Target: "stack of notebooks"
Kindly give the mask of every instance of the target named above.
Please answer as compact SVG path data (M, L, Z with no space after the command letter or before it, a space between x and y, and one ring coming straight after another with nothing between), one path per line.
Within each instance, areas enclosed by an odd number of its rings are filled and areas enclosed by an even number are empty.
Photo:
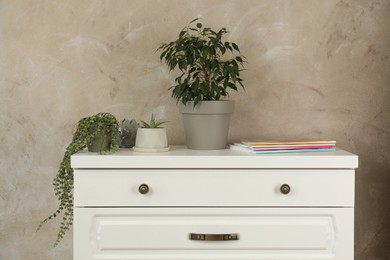
M316 152L324 152L335 151L336 141L293 141L283 142L277 141L273 142L259 141L243 141L240 143L235 143L230 145L230 149L233 150L246 152L258 154L281 153L293 153Z

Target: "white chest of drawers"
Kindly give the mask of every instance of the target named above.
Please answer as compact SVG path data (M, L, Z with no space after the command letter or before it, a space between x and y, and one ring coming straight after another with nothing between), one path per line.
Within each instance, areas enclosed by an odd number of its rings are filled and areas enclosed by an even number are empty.
M304 260L324 259L341 260L352 260L354 244L354 172L358 162L357 156L344 151L294 154L254 155L227 150L215 151L201 151L187 150L182 147L174 147L170 152L157 154L134 153L129 150L121 150L112 155L99 155L95 153L81 152L71 157L74 170L74 260L110 259L147 260L157 259L176 260L215 259L238 260L287 259Z

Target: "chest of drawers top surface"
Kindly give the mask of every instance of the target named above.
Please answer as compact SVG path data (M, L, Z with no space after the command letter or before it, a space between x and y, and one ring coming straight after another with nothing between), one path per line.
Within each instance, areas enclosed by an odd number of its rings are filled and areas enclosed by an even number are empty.
M358 156L340 149L333 152L311 152L307 153L267 154L258 155L229 150L230 149L205 151L206 150L190 150L185 148L185 146L172 146L169 152L155 153L141 153L133 152L132 149L120 149L112 155L102 155L85 151L82 151L72 156L71 162L72 168L151 168L149 169L158 168L200 168L264 168L264 169L271 168L298 168L341 168L346 168L350 169L358 167Z

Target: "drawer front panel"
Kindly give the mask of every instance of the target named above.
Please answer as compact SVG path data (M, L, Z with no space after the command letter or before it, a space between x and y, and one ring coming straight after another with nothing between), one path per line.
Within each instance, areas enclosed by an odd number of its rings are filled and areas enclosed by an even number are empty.
M328 170L294 169L288 170L278 169L260 170L254 169L240 170L212 169L214 170L164 169L157 170L127 169L117 170L103 169L99 170L75 169L75 176L74 205L77 207L132 206L257 206L272 207L287 206L291 207L298 206L354 207L354 170ZM147 184L149 189L146 194L141 194L139 188L141 184ZM283 184L288 184L290 189L289 194L283 194L280 189Z
M353 209L348 208L326 209L234 209L183 209L154 209L146 208L134 209L130 208L110 209L76 208L75 213L74 234L75 260L104 259L235 259L315 259L353 260ZM239 240L213 241L201 241L188 239L191 233L204 235L217 234L237 234Z

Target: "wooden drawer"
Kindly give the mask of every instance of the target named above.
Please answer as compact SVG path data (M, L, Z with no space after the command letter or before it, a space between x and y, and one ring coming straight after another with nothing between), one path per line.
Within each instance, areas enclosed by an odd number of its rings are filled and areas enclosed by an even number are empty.
M95 259L179 259L183 260L192 259L222 259L226 260L261 259L299 259L312 260L316 259L353 260L353 208L347 208L293 208L289 209L277 208L143 208L76 208L74 213L77 220L74 227L74 259L90 260ZM188 239L190 233L203 234L237 234L239 240L215 241L201 241Z
M291 207L307 206L324 207L354 207L354 170L344 169L220 169L122 169L76 169L74 173L75 184L74 193L76 207L153 206L178 206L182 207L199 206L219 206L228 207L232 206ZM290 194L285 195L280 192L281 184L288 184L291 188ZM137 190L141 184L147 184L150 189L148 193L143 195Z

